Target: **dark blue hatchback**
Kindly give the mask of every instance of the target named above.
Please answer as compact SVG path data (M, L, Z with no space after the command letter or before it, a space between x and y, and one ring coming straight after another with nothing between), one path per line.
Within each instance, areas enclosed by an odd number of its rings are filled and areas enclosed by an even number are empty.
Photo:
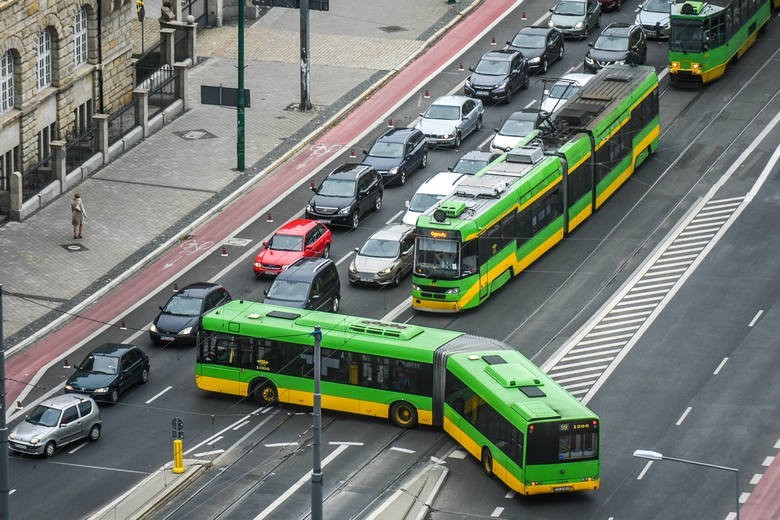
M382 177L385 185L390 185L394 184L401 185L405 184L408 174L417 169L426 167L428 147L425 135L418 128L392 128L379 137L369 151L364 151L365 157L363 163L373 166Z

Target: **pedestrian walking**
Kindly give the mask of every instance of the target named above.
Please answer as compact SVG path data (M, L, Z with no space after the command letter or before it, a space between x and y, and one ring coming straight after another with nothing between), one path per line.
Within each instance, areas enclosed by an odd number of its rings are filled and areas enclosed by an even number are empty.
M79 239L83 238L83 228L84 220L87 216L81 195L77 192L75 194L71 204L74 239Z

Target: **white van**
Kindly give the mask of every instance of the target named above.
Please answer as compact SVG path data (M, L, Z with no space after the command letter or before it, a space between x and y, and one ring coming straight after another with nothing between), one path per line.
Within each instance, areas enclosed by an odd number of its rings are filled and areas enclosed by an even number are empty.
M465 177L469 177L469 175L447 171L438 173L427 180L420 186L411 201L406 201L407 210L403 217L403 223L412 226L416 225L417 217L428 209L447 196L454 192L456 185Z

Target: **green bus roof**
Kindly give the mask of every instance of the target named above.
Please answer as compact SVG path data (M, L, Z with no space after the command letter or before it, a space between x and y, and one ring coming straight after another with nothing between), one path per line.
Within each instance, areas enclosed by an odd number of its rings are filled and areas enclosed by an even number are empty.
M671 4L671 15L675 17L696 19L697 18L705 18L721 12L726 8L733 3L733 0L713 0L708 2L689 1L685 2Z
M314 339L311 335L317 325L322 328L322 347L357 351L402 358L412 361L432 363L434 353L437 348L463 333L411 325L309 310L297 309L239 300L234 300L202 316L202 326L204 330L254 337L290 341L313 346ZM363 346L358 348L357 339Z

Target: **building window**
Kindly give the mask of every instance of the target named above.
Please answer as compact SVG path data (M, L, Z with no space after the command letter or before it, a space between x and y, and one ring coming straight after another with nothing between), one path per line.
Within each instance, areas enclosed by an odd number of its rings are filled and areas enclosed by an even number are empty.
M78 10L75 17L74 30L75 65L77 67L87 62L88 41L87 22L87 13L84 7Z
M11 51L7 51L3 56L0 56L0 114L9 110L14 107L14 88L13 65L13 58Z
M56 121L40 131L38 135L38 158L40 163L44 163L44 161L48 164L51 153L51 149L50 145L52 141L57 140L56 130L57 132Z
M18 145L13 148L13 149L1 154L0 155L0 191L10 191L10 182L11 174L15 171L20 170L19 153L20 149Z
M48 29L42 32L39 38L38 44L37 63L38 89L41 90L51 85L52 66L51 61L51 36Z
M76 137L80 137L90 129L92 125L93 107L93 102L91 98L74 110L74 133Z

